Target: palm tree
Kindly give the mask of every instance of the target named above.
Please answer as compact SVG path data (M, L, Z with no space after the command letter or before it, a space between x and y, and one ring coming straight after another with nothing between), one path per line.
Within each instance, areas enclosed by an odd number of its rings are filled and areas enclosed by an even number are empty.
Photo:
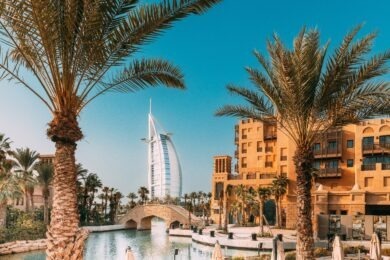
M5 135L0 133L0 163L4 161L2 160L5 160L7 155L11 155L12 153L10 146L11 142L8 137L7 139L5 136Z
M271 194L271 189L268 187L259 187L257 191L259 202L259 219L260 235L263 236L263 218L264 218L263 214L264 204L269 198Z
M15 199L21 197L23 193L21 187L19 183L19 179L11 171L13 164L11 160L3 159L0 163L0 228L6 227L7 207L7 201L10 199Z
M54 195L51 223L47 234L49 243L47 253L49 259L67 259L71 257L82 258L83 242L88 234L79 228L79 217L77 210L75 155L76 143L84 137L78 123L78 117L83 109L98 96L111 91L132 92L152 86L164 85L176 88L184 88L183 76L179 69L166 61L158 59L130 59L146 43L151 41L175 22L191 14L201 14L221 0L167 0L160 3L140 4L135 0L110 0L100 1L70 0L64 1L44 0L40 1L26 0L4 1L0 3L0 28L2 36L2 42L7 44L9 52L2 52L3 59L0 63L0 67L3 71L0 77L16 81L29 90L46 105L53 117L47 133L56 146L55 161L55 174L53 183ZM39 83L24 76L26 71L30 72ZM67 221L63 222L63 216L67 216ZM20 70L22 65L26 70Z
M130 208L133 208L135 204L134 200L138 198L138 197L134 192L130 192L127 196L128 199L129 197L130 201Z
M282 197L286 194L287 190L288 180L286 176L279 175L272 181L271 192L275 199L276 210L276 222L275 227L279 228L281 224L281 211L280 213L281 205L281 201Z
M229 210L230 208L230 212L233 216L236 223L238 223L238 214L241 210L241 206L239 202L235 201L230 205Z
M102 187L102 183L100 179L96 173L89 173L86 178L85 185L85 189L87 194L88 200L88 205L86 205L87 209L87 217L86 219L88 224L90 214L91 212L93 203L95 198L95 193L99 190L97 189Z
M228 216L229 208L229 198L233 190L234 186L233 186L229 184L226 187L224 197L225 204L224 202L225 207L224 212L225 213L224 230L226 232L228 232L228 224L229 220Z
M148 197L147 195L149 194L149 190L145 187L143 186L138 189L138 193L140 197L142 204L146 204L144 203L146 202Z
M46 225L49 224L49 213L48 208L49 210L49 205L50 187L52 179L53 179L54 171L53 165L50 163L40 163L37 168L38 176L37 175L37 180L39 184L42 188L42 195L44 199L44 222Z
M108 193L110 189L109 187L105 186L104 186L102 190L104 193L104 202L105 200L104 207L104 219L106 220L107 213L108 197Z
M311 200L313 152L312 148L316 135L323 133L332 128L390 113L390 92L389 81L375 79L389 71L387 64L390 58L390 50L372 57L368 55L372 48L372 42L377 37L375 33L368 34L361 39L354 40L361 27L360 25L346 35L342 43L329 58L325 59L328 44L320 48L320 36L317 30L302 30L295 39L292 50L288 49L281 41L278 36L274 35L274 40L267 43L267 47L270 59L266 59L262 54L254 52L264 71L254 68L247 68L251 82L256 86L254 90L231 85L227 87L230 92L244 98L249 105L230 105L220 108L215 114L219 116L231 116L243 118L251 118L268 123L278 123L278 129L292 139L296 146L294 161L296 174L297 220L297 259L313 259L313 235L311 215Z
M235 192L237 196L240 200L241 206L241 225L245 225L246 221L245 223L245 200L247 191L247 187L245 185L241 184L240 184L235 187Z
M30 211L30 201L33 208L33 197L34 187L36 184L36 180L34 179L33 172L39 160L39 154L35 151L31 150L28 148L22 148L20 149L16 149L16 152L13 153L13 158L15 162L15 172L20 174L20 177L23 183L24 192L26 205L26 211Z

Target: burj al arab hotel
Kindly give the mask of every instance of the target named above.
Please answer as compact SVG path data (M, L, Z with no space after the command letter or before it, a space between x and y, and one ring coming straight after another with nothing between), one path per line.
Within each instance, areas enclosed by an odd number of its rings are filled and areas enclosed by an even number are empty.
M180 162L174 145L171 138L171 134L164 131L153 116L150 109L148 117L148 126L149 130L147 144L148 142L148 188L150 193L151 199L157 198L162 199L169 194L172 197L181 197L182 193L182 175Z

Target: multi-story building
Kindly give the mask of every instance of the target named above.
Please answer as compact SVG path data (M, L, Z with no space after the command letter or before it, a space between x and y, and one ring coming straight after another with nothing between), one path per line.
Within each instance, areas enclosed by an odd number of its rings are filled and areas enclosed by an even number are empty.
M314 226L316 223L315 215L324 214L354 215L358 214L377 215L390 215L390 118L375 119L330 130L324 134L317 136L313 149L315 159L313 167L317 169L315 183L312 191L313 213ZM225 205L227 196L223 197L223 204L219 200L221 192L226 191L228 185L235 186L243 184L249 187L269 186L276 175L285 175L289 179L287 193L283 198L281 207L283 223L287 228L294 228L297 221L296 216L296 177L293 159L296 145L273 123L264 123L250 119L239 121L235 128L235 141L236 147L235 156L236 162L232 170L231 164L233 159L229 156L214 156L214 170L212 178L212 187L213 199L211 207L213 220L218 222L220 209L222 213L222 220L226 219L221 205ZM228 198L235 199L234 195Z
M149 119L149 134L147 142L148 144L148 188L152 199L157 198L162 199L168 195L172 197L180 197L182 192L182 178L181 167L176 150L171 138L171 134L167 133L160 133L164 130L159 130L157 126L156 121L151 112L150 112L148 117Z

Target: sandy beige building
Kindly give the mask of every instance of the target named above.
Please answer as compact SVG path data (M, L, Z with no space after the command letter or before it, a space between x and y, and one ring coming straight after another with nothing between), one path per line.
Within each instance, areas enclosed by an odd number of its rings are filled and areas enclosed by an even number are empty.
M314 167L318 169L317 176L312 192L314 225L316 229L316 215L323 214L354 215L358 214L377 215L390 215L390 118L369 120L355 125L349 125L329 131L325 134L317 136L313 149L315 158ZM276 175L286 175L289 181L288 190L282 201L283 225L288 228L295 228L296 218L295 171L293 163L293 157L295 150L295 144L273 124L267 124L250 119L239 121L235 128L235 142L236 146L234 166L232 164L232 158L226 155L214 157L214 171L212 177L212 186L213 200L211 205L213 221L218 222L220 210L224 211L219 199L220 191L225 191L228 185L236 186L242 184L250 187L269 186Z

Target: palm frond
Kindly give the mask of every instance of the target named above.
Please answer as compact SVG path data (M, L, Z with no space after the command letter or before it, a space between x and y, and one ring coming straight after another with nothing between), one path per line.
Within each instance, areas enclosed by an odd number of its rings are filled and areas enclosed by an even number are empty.
M109 83L102 83L96 94L86 101L85 106L95 98L109 91L113 91L125 93L134 92L150 87L154 87L162 85L173 88L184 89L185 87L184 80L184 76L179 68L166 61L159 59L144 59L140 60L135 60L131 62L132 63L122 70L117 72L109 81Z

